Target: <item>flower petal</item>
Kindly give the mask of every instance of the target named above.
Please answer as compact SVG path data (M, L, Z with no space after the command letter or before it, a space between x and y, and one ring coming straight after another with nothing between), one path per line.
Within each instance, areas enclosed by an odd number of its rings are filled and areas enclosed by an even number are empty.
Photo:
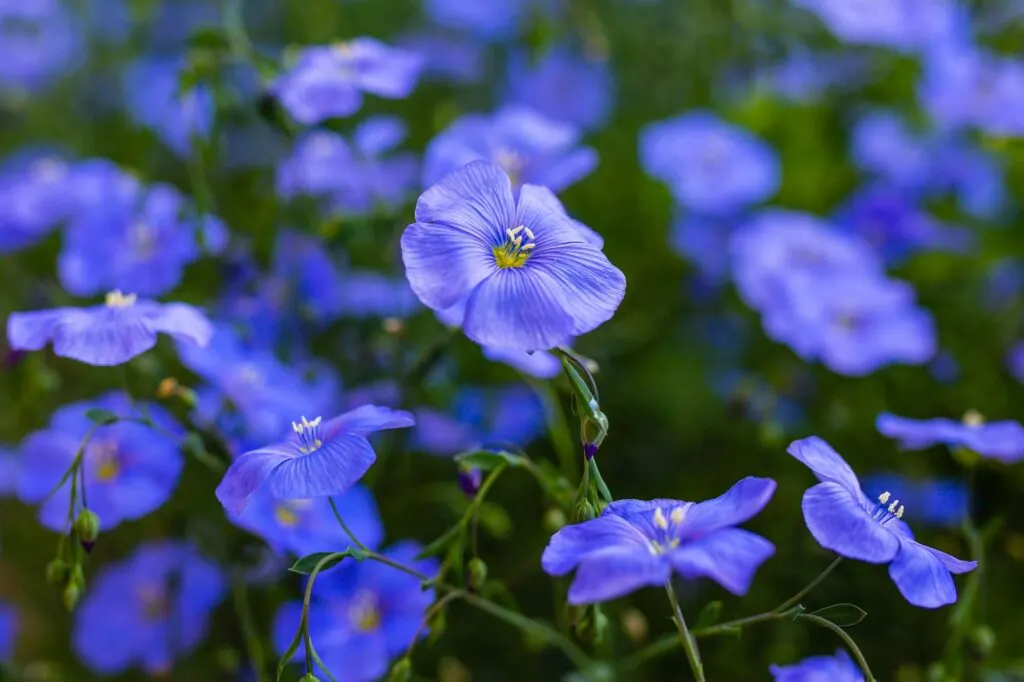
M12 350L19 350L32 351L42 349L50 342L65 316L74 310L67 308L57 308L50 310L11 313L8 319L7 326L8 342Z
M907 601L913 605L925 608L935 608L955 602L957 595L952 576L938 556L930 548L912 541L903 541L899 552L889 567L889 575Z
M686 511L679 534L685 538L698 538L712 533L718 530L737 525L748 520L760 512L770 500L776 488L776 482L770 478L747 477L738 482L722 495L716 498L695 504Z
M408 412L375 405L369 404L361 406L332 419L324 424L323 429L326 441L338 434L351 434L366 437L378 431L383 430L412 427L416 423L413 415Z
M565 575L578 565L588 554L616 547L626 550L647 552L649 543L642 533L621 517L605 515L579 524L564 526L553 535L541 558L542 569L548 574L558 576Z
M565 309L565 303L557 282L540 269L524 267L523 268L499 270L478 285L468 300L463 325L466 336L483 346L494 346L529 351L547 350L567 342L574 334L575 323Z
M928 448L938 443L946 442L949 438L951 432L957 430L960 425L952 420L945 418L936 418L924 420L919 420L902 417L889 413L880 413L876 419L876 429L884 436L898 440L902 448L915 450Z
M600 602L624 596L642 587L663 585L671 575L671 568L665 558L653 555L646 549L638 550L634 548L614 547L589 554L582 560L568 592L568 603L576 605Z
M479 235L441 224L417 222L408 226L401 238L402 257L410 287L423 304L435 310L445 310L453 307L468 296L475 287L496 269L493 252L487 242Z
M959 575L974 570L977 566L977 561L968 561L959 559L937 549L928 547L929 551L940 560L944 566L950 573Z
M669 558L676 571L687 578L704 577L710 578L733 594L742 595L747 592L758 569L775 551L774 545L763 537L739 528L727 528L713 533L699 540L686 543L669 554Z
M838 483L853 493L860 491L860 485L855 473L845 461L827 442L816 436L812 436L792 442L786 451L811 469L820 481L824 482L831 481Z
M363 437L350 434L340 434L324 441L322 446L307 454L291 458L275 469L270 481L270 490L276 497L288 499L317 497L341 494L353 486L366 472L376 459L376 455L370 443Z
M489 161L480 160L471 162L451 172L424 192L418 200L414 216L418 223L435 224L476 237L489 248L501 244L506 239L506 230L515 226L516 211L510 178L499 166Z
M156 344L157 334L149 326L143 316L131 306L123 308L109 308L105 306L97 306L92 308L68 310L54 333L53 350L56 355L73 359L96 366L111 366L124 363L150 349Z
M526 190L530 201L546 206L547 210L568 216L568 213L561 202L550 188L545 186L526 185L522 188ZM570 221L577 231L581 240L598 249L602 249L604 241L602 236L588 226L569 217Z
M900 542L895 535L871 517L851 491L839 483L830 481L813 486L804 493L802 507L806 524L809 530L822 547L829 549L845 557L872 563L888 563L899 552Z
M150 328L155 331L170 335L176 339L190 341L200 346L206 346L213 334L213 326L203 313L193 306L181 303L169 303L167 304L148 304L144 310L149 309L147 317Z
M239 514L244 510L252 497L280 465L296 457L290 446L279 444L244 453L232 462L215 492L218 499L225 508L232 513ZM302 497L297 495L284 497Z

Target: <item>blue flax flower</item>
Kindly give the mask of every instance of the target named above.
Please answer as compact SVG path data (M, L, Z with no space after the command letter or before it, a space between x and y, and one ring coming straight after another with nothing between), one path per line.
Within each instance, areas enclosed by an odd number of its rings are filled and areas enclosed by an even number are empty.
M424 8L431 21L438 26L467 32L479 39L490 41L498 41L514 36L529 14L534 0L493 0L485 4L470 0L426 0Z
M597 153L591 148L578 146L579 132L572 125L552 120L529 108L521 106L508 106L491 115L469 114L459 118L432 140L426 149L422 181L426 188L440 181L449 173L470 162L483 159L494 162L508 174L516 186L525 183L545 186L557 193L590 173L598 163Z
M1007 364L1011 374L1016 378L1018 382L1024 383L1024 342L1019 342L1012 347L1007 355Z
M214 94L206 84L194 85L183 92L181 85L182 70L186 63L183 57L161 58L145 57L130 65L123 76L123 88L126 112L136 124L154 131L165 145L180 156L189 155L196 141L208 138L212 131L215 112Z
M114 291L107 294L105 304L84 308L65 307L39 311L12 313L7 322L8 341L12 350L40 350L52 341L54 354L93 365L106 366L122 364L152 348L156 343L158 333L168 334L178 340L203 346L208 343L214 328L198 309L183 303L160 303L139 299L134 295Z
M18 483L19 460L16 451L6 446L0 445L0 499L12 495L16 492Z
M8 662L12 658L17 632L17 615L12 607L4 603L0 602L0 663Z
M465 316L461 323L467 336L481 345L529 351L550 349L599 326L613 315L625 293L625 277L571 220L549 190L531 185L523 185L516 200L509 177L495 164L478 160L456 170L421 195L416 206L416 222L406 228L401 240L403 261L410 284L422 302L435 311L443 311L465 302Z
M426 29L404 34L397 41L396 45L417 54L423 59L423 78L460 84L468 84L477 82L482 78L487 64L486 46L471 38L436 29Z
M605 601L626 595L642 587L665 585L674 572L688 579L703 577L710 578L732 593L740 595L747 593L757 570L774 552L774 546L764 538L735 526L750 519L762 510L774 493L777 484L772 479L747 477L717 498L699 503L660 499L650 501L620 500L609 504L598 518L579 524L564 527L555 533L542 555L542 567L549 575L562 576L576 568L576 575L568 593L568 602L576 605Z
M87 668L102 675L115 675L137 666L150 675L169 675L177 658L195 649L205 639L210 614L224 598L227 584L218 568L200 555L192 545L165 541L144 543L126 560L104 566L92 583L76 613L72 642L73 649Z
M510 444L522 447L542 434L546 427L546 417L543 404L532 389L520 384L499 389L463 388L459 392L449 414L426 408L415 411L416 423L413 438L414 447L427 453L442 456L450 456L476 447L487 446L501 447Z
M299 122L305 125L314 125L331 118L351 116L361 108L363 91L387 98L402 99L410 95L418 80L422 64L421 58L412 52L388 46L372 38L361 37L332 45L308 47L300 52L294 65L274 83L273 89L287 111Z
M793 0L795 4L815 13L835 36L846 43L881 46L901 51L922 51L961 38L968 26L967 19L955 0L872 0L853 2L849 0Z
M743 129L728 123L708 112L698 111L646 126L640 133L640 159L646 172L667 184L676 200L686 208L699 213L711 215L729 214L770 198L778 187L780 176L779 163L773 151L767 144Z
M904 510L898 499L888 491L882 492L876 504L864 494L855 473L837 452L822 439L814 436L792 442L788 449L789 453L812 470L821 482L804 492L802 504L805 521L812 535L824 547L845 557L878 564L889 564L889 575L903 596L913 605L926 608L936 608L956 601L956 592L951 573L960 574L975 569L977 562L960 560L941 551L916 542L910 528L901 520Z
M942 527L959 528L970 512L970 496L967 487L963 481L957 478L941 478L915 479L893 473L879 473L865 479L863 487L869 497L876 497L886 491L899 490L901 505L906 506L909 517L913 521Z
M285 499L320 497L341 494L350 488L365 474L377 457L367 437L379 430L411 427L415 422L409 413L373 405L365 405L325 422L319 416L311 421L303 417L299 423L293 423L293 431L286 440L244 453L232 463L216 490L216 495L227 510L238 515L245 509L251 497L264 487L275 497Z
M85 40L76 17L61 0L37 0L31 3L15 2L0 2L0 52L4 57L0 62L0 92L19 97L45 89L60 77L82 63L85 58Z
M774 682L863 682L864 678L862 672L854 663L846 651L841 649L833 656L816 656L805 659L799 663L787 666L771 665L770 671L774 677Z
M274 497L268 489L261 489L240 515L227 515L231 522L260 536L278 553L289 553L301 556L324 550L339 550L349 546L352 542L339 525L327 498L281 499ZM373 496L366 488L356 485L334 499L341 516L357 538L367 547L376 548L383 539L384 531Z
M969 412L961 423L947 418L936 418L920 420L901 417L886 412L877 416L876 425L878 431L887 437L897 439L903 449L918 450L941 444L951 447L963 447L980 455L1008 463L1014 463L1024 459L1024 429L1019 422L1008 420L984 423L976 413Z
M508 60L507 81L504 97L505 103L522 105L532 108L553 120L568 123L584 131L591 131L601 128L611 115L614 90L614 82L607 60L583 55L565 45L555 45L538 58L521 51L514 51Z
M184 465L178 440L182 432L170 415L157 405L144 405L159 430L130 420L97 427L83 454L84 477L89 508L99 515L103 531L112 529L124 521L138 519L158 509L173 493ZM66 525L71 483L67 482L53 495L49 495L73 461L85 435L95 425L84 413L93 408L108 410L120 416L138 419L140 406L134 406L123 393L112 392L93 400L65 405L54 412L47 428L29 434L20 444L17 493L22 502L41 505L40 521L52 530L63 530Z
M421 629L426 610L434 600L434 590L424 590L418 578L374 561L348 562L318 577L315 586L309 614L309 624L311 639L326 666L339 682L371 682L385 675L393 659L404 653L418 638L427 635L428 629ZM290 602L281 607L275 619L273 630L274 645L281 654L285 651L299 625L302 608L301 602ZM382 553L387 557L431 577L437 574L439 568L435 559L417 560L416 556L422 548L415 541L398 542ZM301 659L304 649L300 646L295 658Z
M11 252L30 246L42 239L67 218L73 205L70 195L73 175L67 162L57 155L34 151L30 153L17 154L6 162L0 170L0 253Z

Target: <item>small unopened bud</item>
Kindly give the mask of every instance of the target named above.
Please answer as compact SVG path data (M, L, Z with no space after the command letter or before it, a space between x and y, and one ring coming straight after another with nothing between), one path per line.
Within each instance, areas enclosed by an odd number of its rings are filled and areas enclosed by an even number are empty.
M72 580L65 587L62 595L62 599L66 610L70 612L74 610L78 603L84 590L76 581Z
M47 582L53 585L64 585L70 576L71 572L70 566L64 561L60 559L54 559L46 566L45 573Z
M481 470L474 468L460 468L458 474L458 480L460 487L465 494L471 498L475 497L482 483L483 476Z
M307 673L301 678L299 682L320 682L319 678L318 678L312 673Z
M388 682L407 682L411 679L412 671L411 660L407 657L401 657L392 667L388 678Z
M475 557L467 563L467 569L469 584L473 589L478 590L482 587L486 580L488 573L488 569L486 563L478 557Z
M595 507L589 501L585 500L577 505L574 510L575 522L578 523L582 523L596 518L597 514Z
M584 454L587 461L593 459L596 455L598 451L598 446L593 443L585 443L583 446Z
M89 509L83 509L79 514L74 523L74 531L78 536L82 545L86 552L91 551L98 537L100 530L100 520L97 514Z

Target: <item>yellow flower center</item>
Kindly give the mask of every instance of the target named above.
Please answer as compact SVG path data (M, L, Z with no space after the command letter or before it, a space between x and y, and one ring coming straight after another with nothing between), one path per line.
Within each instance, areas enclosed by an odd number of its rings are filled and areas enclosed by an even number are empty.
M137 295L133 294L124 294L119 290L114 290L106 294L105 303L108 308L124 308L133 305L137 299Z
M381 615L376 594L368 590L364 590L357 594L349 608L348 614L350 621L355 628L362 632L371 632L377 630L381 623Z
M654 525L663 537L650 540L650 550L653 555L662 555L680 546L680 538L675 535L686 516L688 507L678 506L674 507L667 518L661 507L656 508L653 519Z
M96 467L95 474L97 481L106 483L114 480L120 472L121 466L118 456L118 446L115 441L107 440L101 441L94 441L91 447L91 456L96 460Z
M521 225L515 228L511 228L506 231L507 237L506 241L499 246L492 248L498 269L519 268L523 266L531 254L536 245L535 236L530 228Z
M294 528L301 522L303 511L309 508L311 504L310 500L300 499L294 500L287 500L279 502L274 509L274 516L279 525L290 528Z

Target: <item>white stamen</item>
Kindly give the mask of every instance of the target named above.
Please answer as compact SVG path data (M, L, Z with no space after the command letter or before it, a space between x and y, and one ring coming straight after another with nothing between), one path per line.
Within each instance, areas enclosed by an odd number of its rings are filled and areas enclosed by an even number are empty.
M897 509L899 505L899 500L897 499L893 501L893 502L888 508L889 513L894 514L895 514Z
M904 507L902 504L897 511L895 515L897 519L902 519L904 512Z
M654 517L654 523L659 529L666 530L668 527L668 522L663 512L662 508L658 507L655 512Z
M889 501L891 495L889 491L884 491L878 498L880 503L885 504Z

